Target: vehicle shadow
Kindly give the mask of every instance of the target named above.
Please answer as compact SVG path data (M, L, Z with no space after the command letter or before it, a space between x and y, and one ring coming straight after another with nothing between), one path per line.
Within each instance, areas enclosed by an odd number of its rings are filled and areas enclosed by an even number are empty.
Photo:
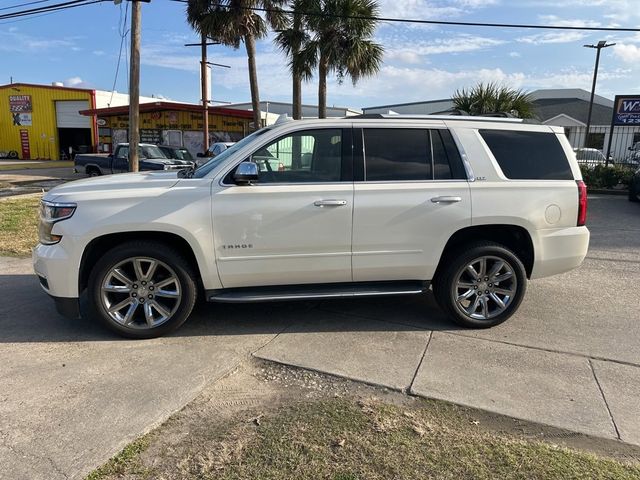
M448 320L438 308L431 293L420 295L331 300L257 303L253 304L226 304L199 302L187 322L169 337L175 338L238 335L277 334L285 330L289 332L304 331L320 332L453 330L459 329ZM58 314L51 299L44 293L33 275L0 275L0 343L41 342L91 342L120 340L119 336L111 332L90 318L68 319ZM86 297L81 302L81 309L86 312Z

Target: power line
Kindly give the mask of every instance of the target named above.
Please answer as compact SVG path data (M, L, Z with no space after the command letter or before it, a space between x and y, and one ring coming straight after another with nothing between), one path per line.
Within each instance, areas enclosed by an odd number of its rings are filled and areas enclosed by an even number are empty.
M27 3L17 4L12 6L4 7L0 8L0 11L23 7L30 5L48 2L48 1L52 1L50 0L35 0L37 1L25 2Z
M120 42L120 46L116 69L113 84L109 105L111 105L115 91L122 57L123 48L128 31L126 27L128 13L129 3L127 1L124 14L124 20L122 13L122 2L120 5L120 16L118 28L119 33L121 37Z
M66 2L29 9L16 12L12 12L0 15L0 20L22 17L34 15L41 13L61 10L65 10L71 8L105 2L110 0L71 0Z
M292 10L243 6L233 7L237 8L254 11L271 13L278 12L291 15L296 14L306 16L312 16L334 18L346 18L362 20L370 20L393 23L423 24L430 25L465 26L480 27L507 28L536 29L561 30L594 31L617 32L640 32L640 28L604 27L573 26L527 24L495 23L433 20L415 19L408 19L387 17L356 15L344 15L313 12L301 12ZM212 6L223 7L223 9L229 5L221 4L212 4ZM170 0L179 3L188 3L188 0Z

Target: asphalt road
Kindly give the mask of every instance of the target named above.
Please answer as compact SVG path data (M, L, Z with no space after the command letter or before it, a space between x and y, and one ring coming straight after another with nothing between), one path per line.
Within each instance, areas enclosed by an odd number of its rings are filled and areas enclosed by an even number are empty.
M31 273L29 260L0 259L0 479L80 478L137 436L154 427L194 398L205 385L215 381L254 353L258 357L338 375L599 436L640 444L640 315L637 304L637 286L640 282L640 206L615 195L590 197L591 249L583 267L566 274L532 282L520 311L505 324L489 330L460 330L447 321L429 296L246 305L202 305L174 336L147 341L122 341L88 320L70 321L59 316Z

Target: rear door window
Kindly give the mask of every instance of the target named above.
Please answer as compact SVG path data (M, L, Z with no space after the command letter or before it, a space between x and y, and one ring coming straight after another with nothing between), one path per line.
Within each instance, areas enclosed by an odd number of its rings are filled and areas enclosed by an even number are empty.
M567 157L555 133L480 129L479 133L491 151L505 176L510 179L529 180L533 179L552 180L573 180L573 175Z
M363 129L365 169L365 181L407 181L467 179L458 150L450 132L445 129Z

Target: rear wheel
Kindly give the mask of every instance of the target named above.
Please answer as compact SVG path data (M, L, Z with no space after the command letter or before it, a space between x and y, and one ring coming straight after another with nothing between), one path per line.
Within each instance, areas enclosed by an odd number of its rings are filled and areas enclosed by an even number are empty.
M89 177L100 176L101 174L99 170L97 168L93 167L90 167L86 169L86 172Z
M640 202L640 185L640 181L636 182L632 181L630 185L629 186L629 195L628 197L630 202ZM639 184L637 187L635 184L635 182Z
M91 274L89 281L89 292L90 304L94 314L108 327L121 335L131 338L151 338L163 335L178 328L187 319L193 308L196 298L196 288L193 272L188 262L177 252L163 244L152 242L130 242L117 247L107 252L96 265Z
M527 280L524 265L514 253L500 244L489 242L484 242L466 246L448 257L447 264L434 282L434 293L441 308L457 323L466 327L485 328L500 324L509 318L518 308L524 296Z

